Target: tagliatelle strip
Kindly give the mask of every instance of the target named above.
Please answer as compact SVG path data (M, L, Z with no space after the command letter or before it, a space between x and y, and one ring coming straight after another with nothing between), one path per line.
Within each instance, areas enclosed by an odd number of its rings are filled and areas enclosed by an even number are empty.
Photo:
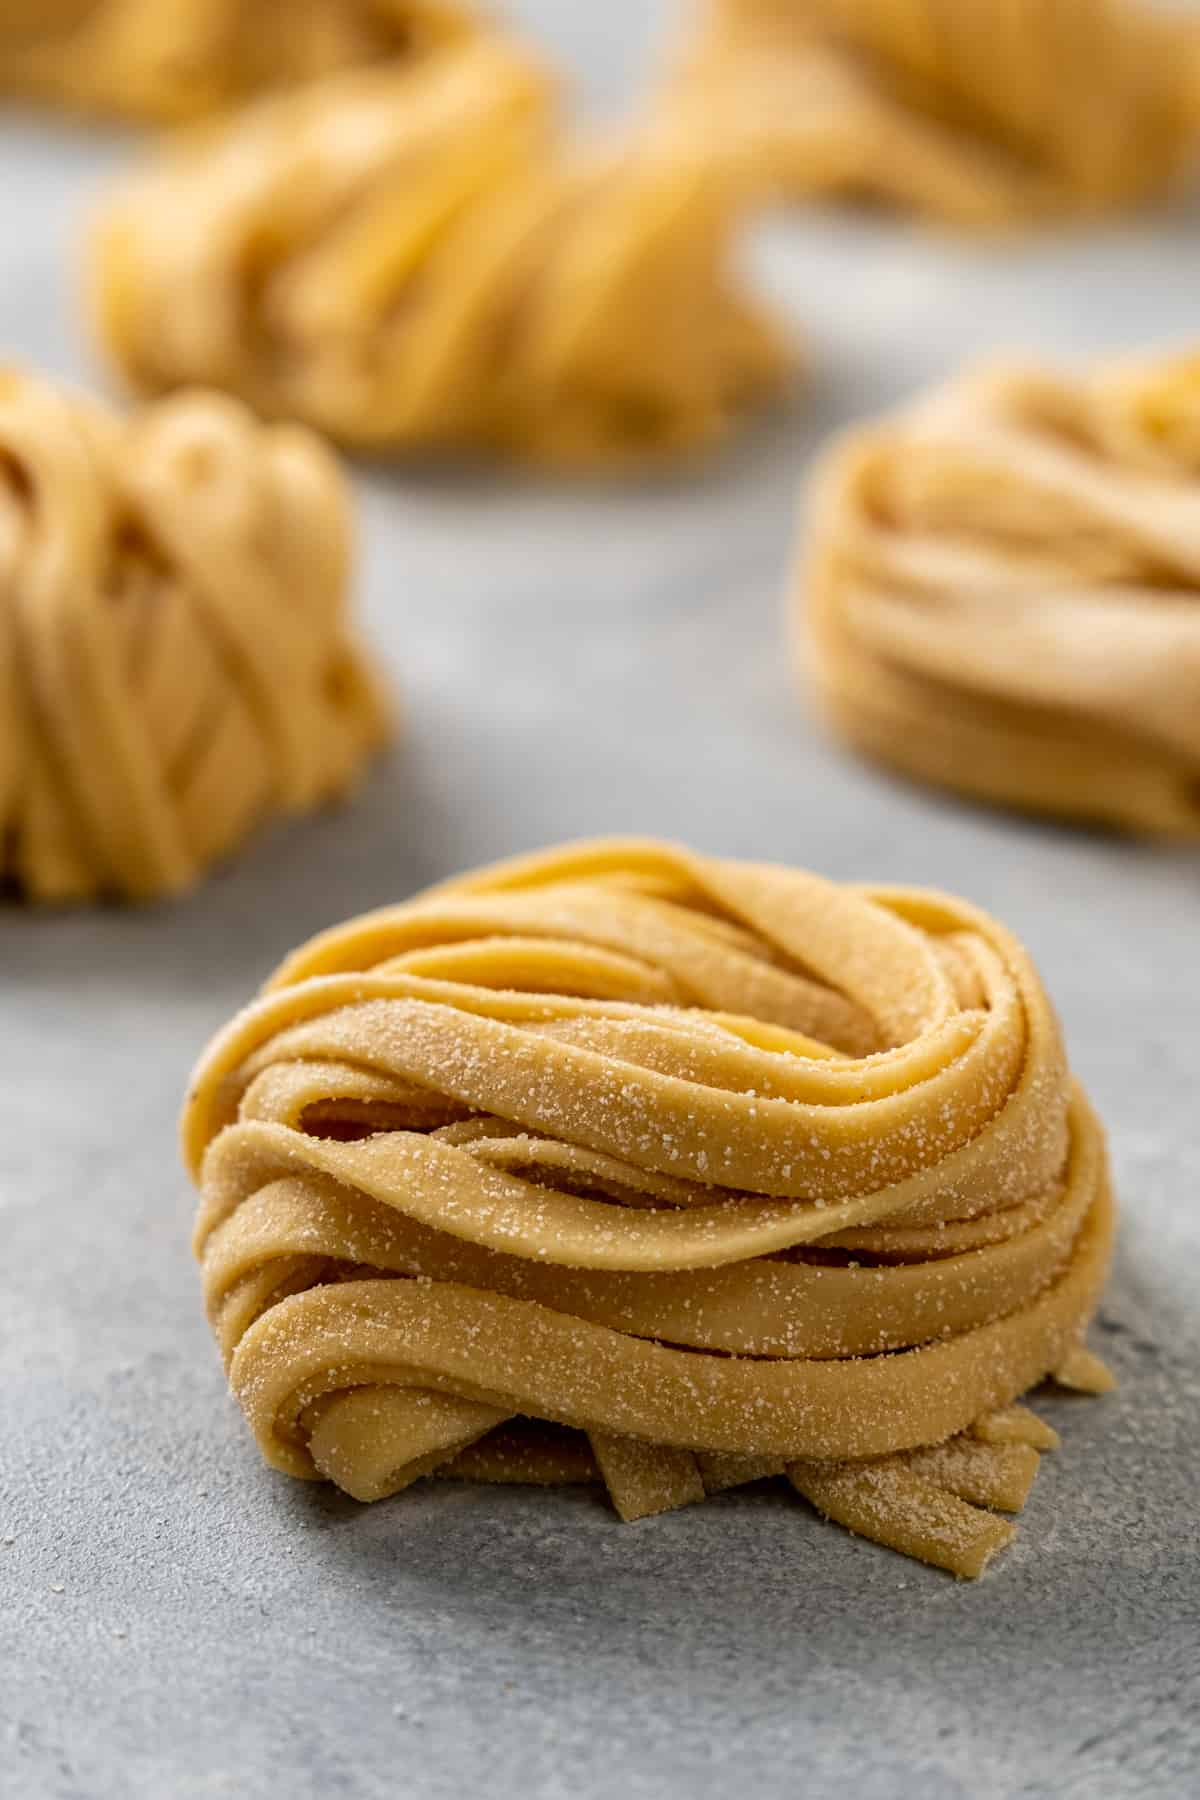
M488 38L409 67L359 72L265 101L224 125L183 140L115 195L103 214L92 263L102 337L125 374L149 390L197 380L234 390L266 414L302 418L348 444L376 451L484 450L565 466L666 458L703 449L721 438L741 412L778 383L790 360L774 327L738 292L728 252L742 212L739 184L700 135L651 121L609 148L568 143L558 122L553 85L542 67L516 46Z
M799 644L833 723L855 746L905 772L991 802L1096 821L1140 833L1193 837L1200 825L1200 357L1175 355L1067 375L1020 367L973 373L879 425L857 432L833 453L817 483L795 602Z
M453 0L6 0L0 11L0 89L73 110L162 123L191 118L231 105L263 89L293 85L349 67L415 58L473 31L472 14Z
M33 902L111 897L144 899L185 889L268 815L307 810L345 790L388 731L382 695L344 620L351 542L347 491L335 462L316 438L297 428L263 428L236 402L215 394L184 394L127 419L29 373L0 369L0 882Z
M1068 1074L1055 1016L1024 951L998 924L964 902L918 890L843 887L793 869L721 861L653 841L577 845L495 866L325 933L289 958L259 999L216 1039L197 1068L184 1119L185 1154L203 1193L195 1238L209 1314L237 1397L269 1463L299 1477L326 1476L360 1499L378 1499L427 1474L547 1483L603 1479L621 1516L633 1519L781 1472L824 1513L882 1542L971 1576L1012 1533L992 1511L1019 1511L1052 1432L1015 1400L1055 1370L1081 1380L1081 1338L1104 1283L1112 1237L1112 1204L1101 1128Z
M1065 212L1094 212L1128 205L1168 190L1200 147L1200 35L1193 21L1168 18L1144 0L969 0L714 0L667 103L692 111L757 175L761 185L800 199L835 192L878 200L964 227L999 227Z

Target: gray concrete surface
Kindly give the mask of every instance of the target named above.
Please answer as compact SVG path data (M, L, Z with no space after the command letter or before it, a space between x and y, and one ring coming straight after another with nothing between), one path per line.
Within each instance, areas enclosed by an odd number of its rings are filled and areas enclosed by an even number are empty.
M816 218L774 230L751 254L813 348L813 390L698 479L579 492L497 477L364 473L367 612L408 708L406 741L349 811L271 834L183 906L141 913L0 914L0 1793L8 1800L158 1800L493 1795L512 1799L845 1795L861 1800L1194 1795L1200 1791L1200 1568L1196 1543L1200 1376L1197 1088L1199 859L990 817L889 782L826 744L791 688L779 642L779 591L804 464L827 430L995 343L1064 351L1185 337L1200 322L1200 210L994 251L922 240L891 224ZM1118 1270L1095 1336L1124 1383L1109 1401L1052 1403L1066 1448L1044 1466L1016 1545L979 1586L966 1587L825 1527L781 1494L743 1494L626 1529L589 1495L427 1488L369 1510L265 1472L223 1388L186 1246L192 1198L175 1159L174 1117L191 1057L283 951L314 928L478 860L570 835L627 830L669 833L718 851L797 861L835 875L925 881L970 893L1029 940L1063 1009L1075 1061L1110 1124L1124 1214ZM0 349L79 376L89 371L68 283L79 220L122 147L11 116L0 124ZM654 10L623 0L597 8L532 0L522 10L611 97L651 40Z

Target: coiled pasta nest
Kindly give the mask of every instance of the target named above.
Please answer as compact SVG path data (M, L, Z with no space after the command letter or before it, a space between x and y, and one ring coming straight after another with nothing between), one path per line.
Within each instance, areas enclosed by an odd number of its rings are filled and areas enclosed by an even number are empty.
M471 12L450 0L6 0L0 11L0 89L74 110L162 123L187 119L226 107L262 90L293 85L346 68L416 57L474 30Z
M298 428L262 427L236 401L212 394L182 394L125 421L84 395L62 391L34 374L0 370L0 882L29 899L148 898L186 888L268 815L304 811L344 791L387 732L386 712L377 683L344 620L350 551L349 497L335 462L315 438Z
M1027 366L974 372L888 420L854 434L831 455L814 493L810 539L797 583L796 612L801 652L834 725L857 747L907 773L982 799L1156 835L1195 837L1200 822L1200 358L1176 354L1066 375Z
M298 1477L327 1477L361 1500L378 1499L429 1473L546 1482L602 1477L624 1518L660 1511L734 1483L782 1473L824 1513L897 1549L972 1576L1013 1532L997 1512L1019 1510L1052 1431L1015 1401L1048 1374L1098 1390L1107 1376L1081 1344L1110 1256L1112 1208L1102 1132L1067 1069L1055 1016L1024 951L998 924L963 902L919 890L843 887L795 870L722 861L652 841L579 845L500 865L330 931L297 952L204 1056L189 1092L184 1142L203 1194L196 1234L208 1309L239 1402L269 1463Z
M365 71L272 100L167 152L110 202L97 239L93 278L102 336L119 365L137 384L154 390L197 379L238 393L267 414L300 417L346 443L375 450L489 449L557 465L665 458L707 447L779 380L788 360L776 331L738 291L727 258L741 210L737 185L696 135L651 122L610 147L565 143L547 73L518 47L487 39L409 69Z
M1117 209L1167 191L1196 155L1200 128L1200 32L1194 22L1166 17L1144 0L840 0L716 0L683 66L673 102L708 118L711 130L756 171L761 185L799 197L840 192L892 203L961 226L997 226L1034 220L1049 214Z

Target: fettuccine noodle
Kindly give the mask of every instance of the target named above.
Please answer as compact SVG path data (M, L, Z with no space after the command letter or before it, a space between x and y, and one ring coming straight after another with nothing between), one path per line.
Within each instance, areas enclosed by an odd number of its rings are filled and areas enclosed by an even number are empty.
M304 811L342 792L386 733L386 715L376 684L343 620L350 533L347 489L330 454L307 431L259 426L240 404L219 395L183 394L126 421L82 395L60 391L34 374L0 370L0 883L35 901L116 896L143 899L186 888L266 815Z
M1177 355L1071 376L1018 367L972 373L893 418L854 434L832 455L818 484L795 603L801 648L834 724L855 746L914 776L995 802L1171 837L1200 835L1200 357Z
M967 228L1009 225L1063 212L1093 212L1122 207L1165 192L1194 158L1200 141L1200 30L1193 21L1166 18L1147 0L849 0L712 0L699 41L688 53L671 102L708 119L710 130L757 171L760 183L798 199L833 193L871 198Z
M433 1472L481 1480L603 1481L623 1518L641 1517L745 1481L782 1474L820 1510L866 1536L968 1576L1013 1534L997 1511L1018 1511L1053 1432L1015 1401L1048 1374L1093 1391L1109 1379L1080 1341L1106 1278L1113 1206L1101 1128L1068 1073L1055 1016L1025 953L1006 931L966 903L920 890L844 887L786 868L721 861L651 841L576 845L499 865L325 933L294 954L201 1059L183 1121L187 1159L203 1191L196 1233L208 1311L241 1406L268 1463L373 1501Z
M671 456L711 445L744 407L777 382L788 360L774 329L737 292L725 263L741 205L733 183L695 136L649 123L615 147L587 149L564 142L548 74L519 48L486 39L412 69L364 71L265 102L220 129L186 140L114 198L102 222L94 265L101 333L125 373L151 390L195 379L234 390L267 414L300 417L347 443L372 449L480 448L565 465Z
M473 30L471 13L453 0L2 0L0 7L0 89L69 109L161 123L187 119L225 107L264 89L288 86L350 67L416 57Z

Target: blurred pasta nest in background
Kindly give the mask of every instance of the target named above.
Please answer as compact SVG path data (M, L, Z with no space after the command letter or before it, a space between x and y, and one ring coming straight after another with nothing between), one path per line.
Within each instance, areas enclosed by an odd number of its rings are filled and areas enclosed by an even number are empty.
M703 136L670 116L639 121L611 143L577 144L560 123L555 83L537 59L509 42L487 37L408 67L359 71L266 102L168 149L113 197L102 217L93 252L93 287L102 336L120 367L150 390L194 380L232 389L267 414L302 418L346 443L377 449L479 448L566 466L669 458L712 445L742 411L779 383L790 359L774 326L739 289L729 255L743 213L740 183Z
M125 420L97 401L16 370L0 370L0 883L37 902L112 897L147 899L186 888L267 816L306 810L345 791L389 729L382 694L346 619L351 551L349 496L339 468L318 439L297 427L262 427L239 403L217 394L183 393Z
M795 596L798 643L834 724L855 746L904 772L988 800L1167 836L1200 837L1200 357L1194 353L1104 365L1077 376L1020 366L974 372L891 418L854 433L830 457L813 490L809 536Z
M0 88L71 109L161 123L179 121L234 104L262 90L295 84L351 66L415 57L474 30L473 11L454 0L6 0L0 11Z
M710 131L757 171L762 186L801 198L838 191L902 205L958 225L997 226L1064 212L1089 212L1124 206L1166 190L1196 155L1200 134L1200 24L1168 15L1146 0L712 0L699 37L686 51L675 100L708 118Z

